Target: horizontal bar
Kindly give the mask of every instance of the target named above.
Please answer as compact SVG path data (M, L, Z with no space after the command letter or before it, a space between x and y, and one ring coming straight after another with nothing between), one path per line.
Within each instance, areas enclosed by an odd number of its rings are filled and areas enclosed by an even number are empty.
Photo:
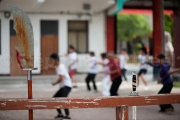
M127 106L145 106L149 105L168 104L180 104L180 94L159 94L155 95L137 96L111 97L91 97L71 98L48 98L28 99L13 99L15 98L9 99L0 99L0 110L20 110L39 109L55 109L68 108L72 109L81 108L95 108L114 107L120 107L124 105Z

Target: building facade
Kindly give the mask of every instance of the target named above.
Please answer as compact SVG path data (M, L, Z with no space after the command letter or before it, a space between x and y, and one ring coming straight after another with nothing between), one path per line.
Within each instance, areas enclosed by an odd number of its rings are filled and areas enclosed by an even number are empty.
M94 51L97 57L99 57L101 53L106 51L106 24L107 12L110 7L115 4L115 1L104 0L100 0L97 2L94 0L77 0L66 2L62 0L55 0L51 2L48 0L17 0L16 3L12 0L2 1L0 4L0 25L1 33L0 60L0 75L11 75L13 76L26 74L19 68L17 63L15 50L14 46L18 45L15 31L13 29L13 16L10 14L9 16L9 11L6 4L10 4L19 8L25 11L28 15L31 21L33 27L34 39L34 65L38 70L32 71L36 74L52 74L52 71L46 72L43 73L40 68L45 64L48 63L48 58L50 54L55 52L61 55L66 54L68 50L68 45L73 45L76 49L78 53L78 62L81 64L78 64L78 72L87 72L87 62L86 57L89 51ZM61 57L62 62L67 65L68 63L66 57Z

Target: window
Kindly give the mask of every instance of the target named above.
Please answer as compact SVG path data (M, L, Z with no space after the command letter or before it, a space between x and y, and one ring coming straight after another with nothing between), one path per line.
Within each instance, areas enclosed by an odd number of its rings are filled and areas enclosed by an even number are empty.
M16 36L16 33L14 29L14 21L12 20L10 20L10 36Z
M68 45L73 45L78 53L87 53L88 51L88 31L87 31L88 29L87 24L88 26L87 22L88 23L87 21L69 21L68 24Z
M41 35L58 35L58 21L52 21L46 20L42 20L41 23Z

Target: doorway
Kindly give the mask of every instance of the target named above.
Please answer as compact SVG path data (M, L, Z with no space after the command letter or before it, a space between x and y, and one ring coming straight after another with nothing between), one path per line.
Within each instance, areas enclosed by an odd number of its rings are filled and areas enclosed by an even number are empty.
M58 21L41 20L41 67L49 65L49 56L53 53L58 53ZM43 75L47 75L56 74L54 69L47 69L49 70L45 70L41 71L42 76Z

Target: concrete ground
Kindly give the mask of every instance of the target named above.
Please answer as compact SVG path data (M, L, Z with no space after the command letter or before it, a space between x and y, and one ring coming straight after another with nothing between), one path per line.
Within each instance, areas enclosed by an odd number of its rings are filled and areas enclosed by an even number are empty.
M27 90L26 77L0 77L0 98L27 98ZM70 115L72 118L72 120L115 120L115 108L102 108L92 109L88 108L90 109L71 109L70 111ZM175 112L170 114L168 113L159 113L159 106L155 105L156 106L145 106L137 107L137 120L180 120L180 104L176 104L178 105L174 105L175 109ZM59 89L59 85L53 86L50 83L56 80L57 76L33 76L33 97L36 98L41 98L52 97L57 90ZM84 81L85 76L86 78L86 74L77 74L76 76L78 83L78 88L72 90L69 96L70 97L82 97L97 96L101 96L101 81L102 75L98 75L96 78L99 93L95 93L94 91L87 92L86 87ZM11 110L13 111L0 111L0 120L28 120L28 111L17 111ZM155 94L159 91L162 86L155 81L152 81L152 74L147 74L146 76L149 86L149 90L145 91L144 86L141 81L141 84L137 90L140 94L140 95L144 95ZM54 120L54 118L57 114L56 110L34 110L34 120ZM128 82L123 81L119 89L119 92L120 96L128 96L131 91L131 76L132 75L128 74ZM180 89L176 88L173 88L172 93L176 93L180 92ZM131 107L129 107L129 120L131 120L132 116Z

